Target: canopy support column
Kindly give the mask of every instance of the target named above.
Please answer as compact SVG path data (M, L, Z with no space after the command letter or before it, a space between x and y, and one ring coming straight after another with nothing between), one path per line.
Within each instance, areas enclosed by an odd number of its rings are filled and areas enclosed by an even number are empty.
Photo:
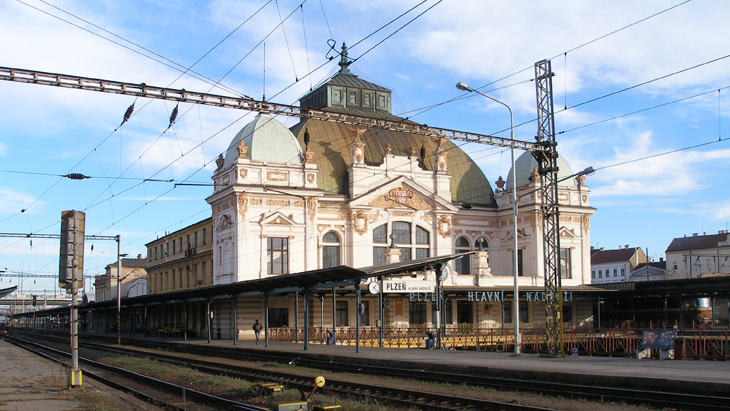
M304 292L304 351L308 350L309 334L309 303L308 305L309 297L309 289L305 287Z
M232 332L233 345L236 345L236 342L238 338L237 325L237 309L236 305L237 299L234 295L231 299L232 307L232 318L231 322Z
M268 292L265 292L264 295L264 334L265 347L269 347L269 335L268 331L269 325L269 311L268 307L269 303L269 296L270 296Z

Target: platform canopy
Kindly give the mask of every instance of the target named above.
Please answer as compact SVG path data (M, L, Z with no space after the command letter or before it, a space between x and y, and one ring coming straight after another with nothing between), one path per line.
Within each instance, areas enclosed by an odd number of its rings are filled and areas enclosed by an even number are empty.
M8 288L0 289L0 298L2 298L13 292L17 289L17 286L13 286Z
M393 276L410 275L414 272L438 269L451 260L473 254L477 251L460 253L361 268L342 266L283 275L273 276L265 278L179 291L139 296L121 299L121 305L126 307L168 303L190 302L225 299L260 295L267 294L273 296L305 291L329 290L335 288L360 286L367 278ZM93 309L116 308L116 299L99 302L92 302L79 307L83 309ZM62 307L36 312L36 315L43 313L67 312L68 307ZM19 314L19 318L25 314Z

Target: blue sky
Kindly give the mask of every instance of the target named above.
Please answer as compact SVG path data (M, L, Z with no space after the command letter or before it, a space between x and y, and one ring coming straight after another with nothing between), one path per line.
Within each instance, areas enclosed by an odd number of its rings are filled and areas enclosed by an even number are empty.
M466 98L420 113L420 109L463 95L453 86L461 80L507 103L514 112L517 139L533 140L536 116L533 63L552 58L558 150L575 172L591 165L599 171L587 179L596 213L591 222L591 245L609 248L627 244L649 249L649 255L658 259L674 237L727 229L730 218L728 183L730 144L720 140L730 136L730 57L729 3L712 1L574 1L534 2L403 0L356 2L340 0L276 1L117 1L11 0L0 3L0 66L20 68L231 95L237 93L289 104L336 71L336 59L328 63L328 39L351 46L352 72L394 91L393 112L433 126L508 137L509 119L506 109L481 97ZM139 178L209 183L216 157L254 114L226 109L181 105L177 123L165 133L174 104L169 102L0 81L0 233L58 233L61 210L74 209L87 211L87 234L122 235L122 253L145 254L144 243L209 216L209 187L176 187L171 182L139 182ZM57 274L58 242L49 240L0 239L0 270ZM509 172L510 151L468 143L463 148L476 160L491 183ZM98 242L86 250L86 276L100 274L116 257L116 243ZM53 289L55 280L25 280L24 291L37 293ZM172 68L193 66L192 70L223 85L217 87ZM73 171L100 178L78 181L56 178ZM135 114L119 128L125 110L135 102ZM416 5L415 9L374 35L368 35ZM394 34L396 30L433 5L432 9ZM658 154L702 144L706 145L665 155ZM268 33L265 58L261 42ZM294 125L295 119L280 118L286 125ZM305 74L322 65L310 78Z

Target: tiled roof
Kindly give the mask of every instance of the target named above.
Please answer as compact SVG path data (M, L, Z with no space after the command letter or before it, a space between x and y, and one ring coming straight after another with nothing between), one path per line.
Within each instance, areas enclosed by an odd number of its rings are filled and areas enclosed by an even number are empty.
M649 263L650 267L656 268L657 269L666 270L666 261L663 261L659 262L653 262ZM641 264L637 264L633 271L641 270L639 269L646 267L646 263L639 263Z
M355 87L365 89L390 92L391 90L361 79L354 75L344 75L339 73L324 84L329 84L340 85L348 87Z
M717 247L719 242L725 242L730 240L730 234L726 233L722 233L718 234L698 236L674 238L664 253L688 250L705 249Z
M598 250L591 255L591 265L610 263L619 262L628 262L631 258L636 252L636 248L623 248L625 249L607 250L602 251Z

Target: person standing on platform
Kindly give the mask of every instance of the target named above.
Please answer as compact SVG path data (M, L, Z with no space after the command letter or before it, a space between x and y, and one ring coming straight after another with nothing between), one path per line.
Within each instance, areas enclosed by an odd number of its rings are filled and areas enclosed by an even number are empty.
M255 333L256 341L256 345L258 345L259 341L259 335L262 328L261 324L260 324L258 319L257 319L252 327Z

